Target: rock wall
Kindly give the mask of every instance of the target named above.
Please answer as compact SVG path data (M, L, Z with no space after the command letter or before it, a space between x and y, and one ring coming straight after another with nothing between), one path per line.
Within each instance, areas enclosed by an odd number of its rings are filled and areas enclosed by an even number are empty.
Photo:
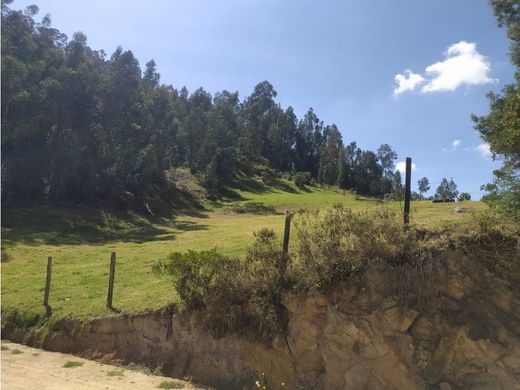
M385 266L369 270L363 280L353 281L348 287L325 296L317 293L285 295L281 301L288 314L287 333L267 344L239 335L231 335L218 339L211 336L198 325L197 313L181 313L173 306L159 311L97 319L84 323L62 321L61 331L44 337L43 347L48 350L82 354L94 357L108 356L114 359L163 367L163 372L178 377L189 377L198 382L224 389L252 389L256 380L264 377L269 389L424 389L428 388L453 389L520 389L520 298L510 286L461 253L453 252L439 258L436 269L422 270ZM18 341L28 335L6 326L4 336Z

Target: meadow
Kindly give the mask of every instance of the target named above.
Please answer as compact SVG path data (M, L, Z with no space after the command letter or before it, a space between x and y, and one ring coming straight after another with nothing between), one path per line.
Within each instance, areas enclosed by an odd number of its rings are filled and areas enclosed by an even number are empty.
M383 203L367 198L361 198L349 193L343 194L339 189L311 187L302 190L285 181L282 186L270 187L258 181L243 182L233 190L233 196L217 203L205 203L202 209L176 212L167 216L146 217L138 214L109 211L98 208L73 206L68 207L32 206L11 208L6 206L2 211L2 282L1 293L3 314L17 310L32 315L46 313L42 303L45 284L47 257L53 256L53 268L50 301L54 319L69 317L82 319L115 314L105 306L110 256L113 250L117 255L114 295L114 306L118 311L127 312L158 308L178 300L168 277L153 273L152 264L164 259L173 251L202 250L216 248L223 254L241 257L254 240L254 232L264 227L272 228L281 239L286 210L295 211L304 208L324 208L339 202L359 212L381 206L401 212L403 206L398 202ZM473 216L487 207L479 202L464 202L463 206L472 212L453 214L454 203L434 204L428 201L414 201L411 206L411 222L419 227L435 230L441 230L470 225L474 222Z

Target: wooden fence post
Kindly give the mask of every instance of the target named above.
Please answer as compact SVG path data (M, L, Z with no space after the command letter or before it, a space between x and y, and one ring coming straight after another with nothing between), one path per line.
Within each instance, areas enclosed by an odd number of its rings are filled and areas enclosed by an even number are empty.
M289 211L286 211L285 226L284 232L283 247L283 251L284 253L288 253L289 242L290 234L290 227L291 223L292 215Z
M113 308L112 304L113 294L113 289L115 274L116 253L112 251L110 263L109 283L108 287L107 304L108 309L109 308Z
M409 223L410 204L411 196L411 176L412 164L412 160L409 156L406 159L406 166L405 187L404 210L404 223L406 227Z
M50 314L50 307L48 303L49 299L50 291L51 278L52 270L52 258L50 255L48 258L47 264L46 281L44 297L43 304L46 308L48 313Z

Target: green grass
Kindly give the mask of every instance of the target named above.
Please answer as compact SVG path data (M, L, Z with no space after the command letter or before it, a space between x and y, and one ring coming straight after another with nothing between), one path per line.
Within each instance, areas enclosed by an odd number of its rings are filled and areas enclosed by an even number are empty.
M83 362L75 361L68 361L62 366L65 368L72 368L79 367L83 366L84 363Z
M152 272L152 263L165 258L173 251L204 250L215 248L227 255L242 256L254 239L253 233L263 227L273 228L278 235L282 236L285 210L327 207L335 203L341 203L355 210L364 210L383 206L375 200L358 198L350 194L344 195L336 189L315 188L299 189L282 180L276 187L268 187L259 181L241 180L229 192L227 201L205 204L206 209L160 217L146 218L133 214L125 214L84 207L4 207L2 211L2 314L19 310L27 318L46 314L42 303L44 291L47 256L53 256L50 302L53 320L69 316L82 319L98 316L115 315L106 305L107 287L110 255L113 250L117 253L113 306L118 310L128 312L160 307L177 301L170 279ZM412 202L411 222L418 225L434 229L444 229L451 226L467 226L472 220L472 214L453 214L454 204L436 204L426 201ZM464 202L464 206L478 212L486 208L480 202ZM385 206L397 211L401 210L401 203L395 202Z

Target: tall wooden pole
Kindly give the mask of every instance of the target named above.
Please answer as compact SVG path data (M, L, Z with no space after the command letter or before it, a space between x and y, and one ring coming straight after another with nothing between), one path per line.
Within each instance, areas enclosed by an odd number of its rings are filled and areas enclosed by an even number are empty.
M44 297L43 305L47 308L49 307L48 300L49 302L50 288L51 283L52 265L52 258L50 255L48 258L47 264L46 281Z
M406 166L405 187L404 210L404 224L407 225L409 224L410 202L411 198L411 179L412 159L408 156L406 159Z
M115 274L116 253L112 252L111 256L110 265L109 284L108 288L107 303L107 307L112 309L113 289Z
M290 227L292 215L289 211L286 211L285 226L284 232L283 247L283 251L284 253L288 253L289 242L290 234Z

